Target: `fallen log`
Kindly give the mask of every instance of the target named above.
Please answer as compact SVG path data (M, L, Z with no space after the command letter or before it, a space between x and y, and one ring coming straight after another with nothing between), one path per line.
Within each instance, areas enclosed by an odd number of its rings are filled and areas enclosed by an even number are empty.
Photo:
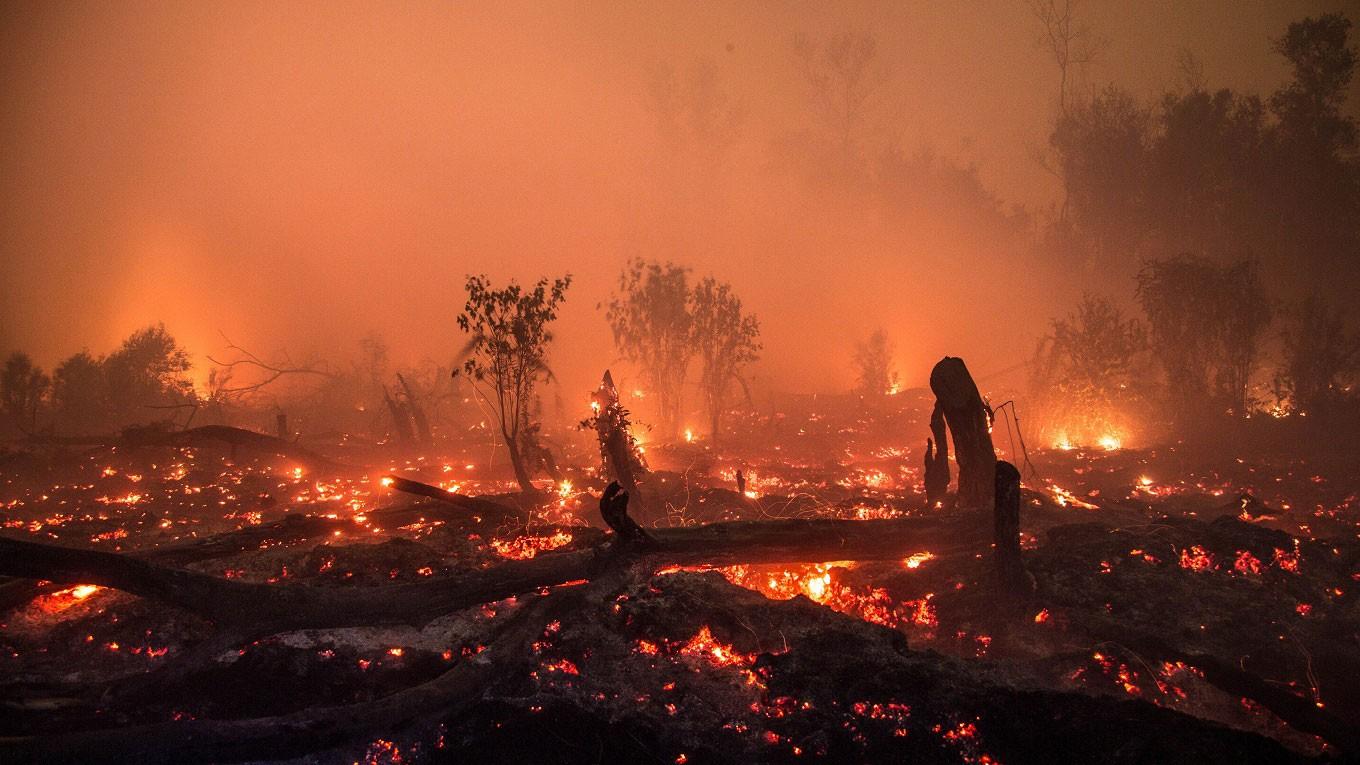
M528 560L507 561L492 568L410 583L354 588L328 588L299 584L273 585L228 580L193 571L164 567L126 555L61 547L0 538L0 574L33 578L68 584L85 583L110 587L171 604L221 625L239 626L257 637L291 630L402 624L420 626L444 614L571 581L590 579L617 561L645 557L656 567L748 563L783 563L837 560L892 560L929 548L938 555L985 548L989 541L969 519L932 517L879 520L800 519L712 524L698 527L649 530L645 549L616 544L617 533L595 547L577 551L544 553Z
M337 532L343 532L355 528L353 519L309 514L289 514L273 522L250 526L177 545L129 551L128 556L167 567L180 568L191 564L227 557L259 548L265 544L289 546L320 537L330 538ZM370 521L399 527L423 518L439 518L445 510L439 505L418 501L367 513ZM0 613L20 606L43 594L59 589L59 584L39 585L29 578L0 581ZM475 517L461 517L453 520L476 521Z
M208 425L177 431L169 431L156 428L137 428L126 431L119 437L84 439L81 443L103 446L119 446L128 448L151 447L203 447L222 444L229 447L234 459L239 448L294 461L313 469L340 473L351 472L358 468L338 462L292 442L257 432L223 425Z
M1115 645L1125 647L1152 661L1181 662L1199 670L1206 682L1230 695L1256 702L1293 728L1320 737L1349 757L1360 755L1360 731L1352 724L1334 715L1313 701L1292 692L1288 688L1241 669L1236 662L1179 648L1157 636L1109 619L1093 615L1084 615L1073 621L1092 634Z
M485 519L503 519L522 515L520 510L483 499L455 493L436 486L393 475L387 475L382 479L390 488L405 493L426 497L457 508L475 516Z

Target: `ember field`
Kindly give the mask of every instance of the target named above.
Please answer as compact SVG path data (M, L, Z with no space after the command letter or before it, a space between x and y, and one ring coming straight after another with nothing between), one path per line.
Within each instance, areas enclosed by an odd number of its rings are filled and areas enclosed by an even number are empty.
M399 459L384 445L304 440L306 460L209 444L9 452L3 459L3 538L112 553L233 583L329 592L366 615L268 624L268 599L213 603L180 596L138 597L63 569L60 583L14 578L0 586L4 760L295 760L309 762L786 762L807 760L964 762L1059 761L1281 761L1337 758L1356 743L1353 721L1360 718L1360 619L1355 592L1360 585L1360 477L1350 459L1213 454L1201 447L1030 449L1021 510L1023 561L1035 584L1032 599L1004 598L992 576L990 513L926 506L919 469L929 413L927 397L906 391L886 416L869 420L845 399L802 400L738 427L744 440L717 449L702 441L644 445L651 468L647 514L633 513L667 550L665 530L737 522L891 522L900 552L853 561L804 559L665 564L592 557L617 537L601 518L598 455L578 435L562 434L564 479L534 503L511 491L514 477L481 446ZM503 573L526 582L480 604L400 612L362 593L425 592ZM588 576L541 585L528 574L584 554ZM448 499L415 497L397 490L388 476L436 485ZM1024 464L999 430L998 456Z

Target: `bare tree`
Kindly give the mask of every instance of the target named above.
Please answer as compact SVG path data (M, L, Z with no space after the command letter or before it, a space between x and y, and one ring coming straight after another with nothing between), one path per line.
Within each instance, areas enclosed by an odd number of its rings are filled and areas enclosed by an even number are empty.
M879 61L877 40L869 34L846 31L832 36L824 41L815 41L803 36L795 37L793 48L798 65L809 87L814 115L823 126L835 146L843 172L851 176L859 165L868 135L876 120L882 117L885 109L885 87L890 79L890 70Z
M1077 0L1031 0L1031 10L1043 27L1040 43L1048 49L1059 70L1059 111L1061 116L1067 116L1069 88L1077 70L1090 64L1095 59L1099 43L1091 38L1089 27L1077 19Z

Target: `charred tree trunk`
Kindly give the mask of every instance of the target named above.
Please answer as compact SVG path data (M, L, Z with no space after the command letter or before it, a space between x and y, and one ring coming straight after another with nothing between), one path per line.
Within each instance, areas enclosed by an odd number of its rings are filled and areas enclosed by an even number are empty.
M425 413L412 389L403 376L397 372L397 378L403 390L406 408L414 427L414 431L419 443L427 445L432 444L432 438L428 420Z
M399 442L408 445L415 442L413 429L409 413L402 403L391 396L384 384L383 389L384 400L391 416L396 434Z
M930 386L953 438L955 455L959 466L958 501L961 506L979 509L991 507L993 503L996 466L996 457L990 434L988 412L962 358L944 357L933 369L930 378Z
M522 492L526 494L538 494L538 489L532 485L532 477L526 465L521 446L516 437L507 436L505 440L508 454L516 479L520 486Z
M994 557L996 572L1001 589L1011 597L1011 604L1023 604L1032 596L1034 589L1034 579L1025 569L1021 557L1020 530L1021 482L1019 471L1010 462L1000 461L996 464L994 519Z
M286 413L278 412L276 415L276 434L279 439L286 440L291 438L291 434L289 431L287 417Z
M927 502L932 507L940 506L946 498L950 481L949 455L948 440L943 412L938 402L933 411L930 423L933 438L928 438L926 447L924 480Z
M595 424L607 476L618 483L632 498L635 514L645 516L646 503L642 498L639 485L642 469L636 450L637 446L628 430L627 415L620 402L618 393L610 372L605 371L601 385L593 397L596 409Z

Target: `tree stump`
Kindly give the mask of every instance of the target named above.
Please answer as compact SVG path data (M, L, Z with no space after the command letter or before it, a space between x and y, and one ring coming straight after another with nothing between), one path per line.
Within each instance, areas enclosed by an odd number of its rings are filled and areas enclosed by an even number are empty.
M985 509L993 504L996 463L995 451L991 440L988 414L977 388L962 359L954 357L945 357L934 366L930 378L930 387L937 400L937 404L952 435L959 470L958 501L960 506Z
M1001 588L1019 603L1024 603L1034 592L1034 580L1025 569L1021 558L1020 531L1021 477L1019 472L1010 462L1000 461L996 463L995 478L994 531L994 557L996 571Z

